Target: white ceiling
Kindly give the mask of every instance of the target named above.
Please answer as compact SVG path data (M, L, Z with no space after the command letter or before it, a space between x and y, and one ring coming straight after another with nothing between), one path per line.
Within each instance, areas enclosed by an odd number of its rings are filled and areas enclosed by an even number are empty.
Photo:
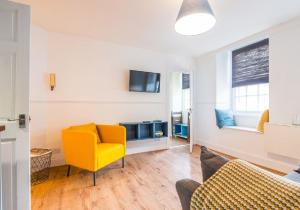
M214 28L210 31L204 34L195 36L183 36L176 33L174 29L175 22L182 0L14 0L32 5L32 17L33 23L41 26L50 31L81 35L105 41L158 51L191 56L197 56L206 52L217 49L248 36L266 29L300 15L300 0L209 0L217 18L217 22Z

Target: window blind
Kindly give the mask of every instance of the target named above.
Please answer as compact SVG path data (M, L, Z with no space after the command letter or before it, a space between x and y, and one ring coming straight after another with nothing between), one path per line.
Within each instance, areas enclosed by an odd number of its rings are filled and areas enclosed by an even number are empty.
M190 87L190 75L188 74L182 74L182 89L189 89Z
M261 41L239 49L232 51L232 88L236 87L243 86L258 84L267 83L269 82L269 41L270 40L266 39Z

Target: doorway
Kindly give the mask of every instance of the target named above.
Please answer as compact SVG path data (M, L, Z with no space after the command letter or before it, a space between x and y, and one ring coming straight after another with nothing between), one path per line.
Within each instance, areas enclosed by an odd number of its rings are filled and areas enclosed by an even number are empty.
M192 74L189 72L170 72L169 91L169 108L170 124L170 128L171 134L169 138L169 148L179 147L186 146L190 146L190 150L192 150L192 125L191 121L192 117L192 86L191 82Z

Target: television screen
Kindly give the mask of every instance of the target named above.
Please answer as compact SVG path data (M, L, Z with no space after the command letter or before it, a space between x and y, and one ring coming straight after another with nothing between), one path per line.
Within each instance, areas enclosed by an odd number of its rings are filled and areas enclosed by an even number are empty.
M130 77L129 86L129 90L135 92L144 92L159 93L160 91L160 73L144 72L142 71L130 70Z

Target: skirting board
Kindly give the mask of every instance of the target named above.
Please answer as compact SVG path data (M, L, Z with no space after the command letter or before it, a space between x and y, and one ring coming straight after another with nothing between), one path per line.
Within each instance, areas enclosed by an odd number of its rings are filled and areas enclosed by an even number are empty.
M253 163L267 167L271 169L272 169L286 173L288 173L298 167L296 165L292 165L278 161L277 161L273 159L266 158L259 156L235 150L225 147L221 145L211 144L206 142L202 140L198 141L195 141L199 144L220 152L239 158Z
M160 150L168 149L168 138L162 138L164 139L154 140L156 139L145 140L141 140L137 141L127 142L126 154L128 155L133 154L147 152L153 151Z
M64 158L60 156L58 157L52 157L51 162L51 167L53 167L62 166L66 164Z

